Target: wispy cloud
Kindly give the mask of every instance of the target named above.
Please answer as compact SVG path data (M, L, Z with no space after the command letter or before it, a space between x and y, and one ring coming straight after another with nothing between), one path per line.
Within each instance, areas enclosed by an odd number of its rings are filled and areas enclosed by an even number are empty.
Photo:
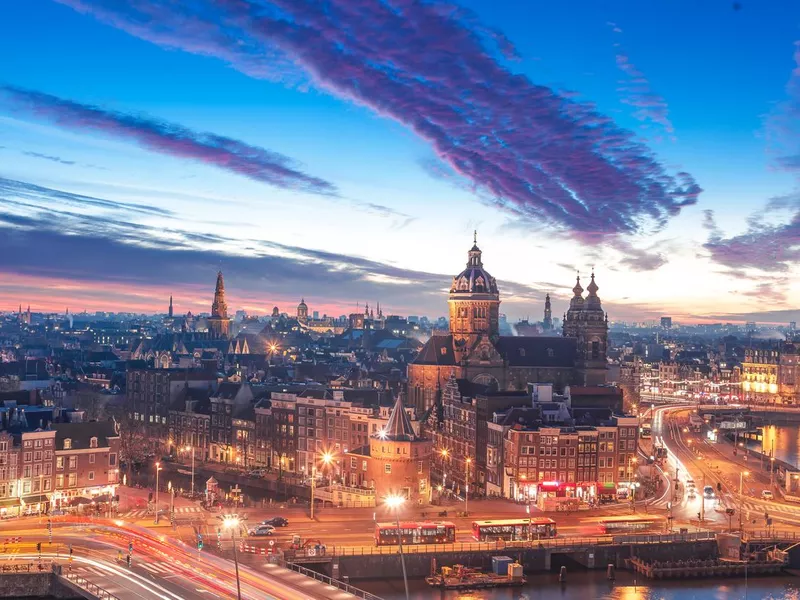
M623 255L619 262L633 271L639 272L656 270L668 262L666 256L653 248L647 249L643 249L636 247L628 241L624 239L618 238L610 242L611 247Z
M66 165L76 165L75 161L66 160L56 156L48 155L30 151L23 151L22 154L31 157L47 160L61 164Z
M785 206L789 208L788 200L782 199L778 204L768 203L765 209L749 218L746 232L727 238L717 225L711 211L705 211L704 226L709 232L709 238L704 247L715 262L735 270L750 268L768 272L787 272L800 262L800 194L795 206L790 212L789 222L770 223L766 218Z
M654 141L659 141L665 135L673 138L674 128L669 118L669 109L665 99L653 91L647 78L633 63L621 43L617 41L614 45L615 49L615 58L617 66L627 78L620 81L617 90L620 94L622 102L634 108L633 117L642 122L645 128L655 127L658 131L650 136ZM621 36L622 31L615 23L609 22L608 24L617 37Z
M686 206L696 202L701 189L688 173L670 174L647 147L589 104L578 102L508 69L496 56L514 53L506 37L481 25L473 14L447 3L361 0L333 0L323 3L310 0L226 1L199 0L189 3L158 0L120 3L115 0L59 0L63 3L158 44L221 58L242 71L257 76L280 75L286 61L278 61L278 71L262 72L271 65L260 58L267 53L289 60L319 88L404 124L429 143L438 157L475 186L496 199L496 206L522 219L534 219L558 226L585 240L598 241L606 235L636 233L649 223L662 224Z
M280 154L230 138L210 133L193 131L177 124L140 115L133 115L75 102L44 93L10 86L0 87L0 97L4 97L11 108L28 112L62 127L75 130L89 130L135 143L148 150L181 158L199 161L249 178L281 188L299 190L325 195L335 195L337 191L334 185L320 178L308 175L299 170L292 160Z

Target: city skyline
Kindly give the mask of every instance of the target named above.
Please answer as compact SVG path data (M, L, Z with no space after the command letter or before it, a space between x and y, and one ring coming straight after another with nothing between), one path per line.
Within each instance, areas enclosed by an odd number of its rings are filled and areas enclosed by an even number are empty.
M0 25L0 54L15 58L0 68L0 294L8 312L20 304L42 311L164 312L171 294L178 312L210 312L216 270L224 270L229 309L269 315L274 305L291 315L302 297L319 314L340 315L378 301L392 314L444 315L451 278L463 268L474 230L509 320L540 320L546 292L551 294L555 317L565 311L578 270L586 280L594 267L604 307L612 321L644 321L668 314L681 322L757 322L783 324L800 319L796 298L800 292L800 131L800 7L783 1L774 5L676 2L657 10L628 2L610 12L585 1L569 7L463 2L456 6L432 3L390 11L370 2L331 2L327 13L305 2L198 2L179 7L167 1L35 0L10 7Z

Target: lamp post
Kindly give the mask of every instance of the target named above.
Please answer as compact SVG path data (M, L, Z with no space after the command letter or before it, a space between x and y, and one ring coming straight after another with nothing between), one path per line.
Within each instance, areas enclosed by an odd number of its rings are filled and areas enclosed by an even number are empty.
M530 542L532 538L531 523L531 510L530 503L528 503L526 507L526 511L528 516L528 533L527 538L529 542Z
M470 472L471 458L467 457L465 463L465 516L468 516L468 510L469 488Z
M168 482L168 490L170 493L170 512L169 510L170 521L174 520L173 519L174 511L174 501L175 491L172 485L171 481Z
M446 448L440 449L440 454L442 458L442 466L443 482L443 486L446 492L446 480L447 474L445 470L445 460L449 458L449 452Z
M398 537L399 552L403 576L406 600L409 600L409 593L407 575L402 543L402 535L399 518L399 510L405 501L405 497L398 495L390 495L385 498L385 503L388 508L394 510L395 514Z
M743 495L743 481L744 477L748 476L749 472L743 470L740 474L739 497L739 520L740 532L743 528L743 517L742 513Z
M314 512L316 477L317 469L316 464L312 467L311 493L311 497L310 516L312 522L314 518ZM327 451L322 454L320 459L322 463L326 466L332 463L333 459L333 453Z
M162 469L159 462L155 462L156 470L156 478L155 501L155 524L159 524L159 474Z
M195 485L194 487L195 473L195 449L193 445L188 447L188 444L185 448L185 451L191 451L191 495L194 496L194 491Z
M238 559L236 544L236 531L243 520L237 514L220 517L224 527L231 530L232 541L233 545L233 551L237 591L237 600L241 600L241 592Z

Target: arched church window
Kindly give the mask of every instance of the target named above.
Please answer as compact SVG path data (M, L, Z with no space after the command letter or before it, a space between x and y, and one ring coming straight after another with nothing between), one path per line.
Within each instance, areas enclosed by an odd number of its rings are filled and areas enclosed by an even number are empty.
M484 289L485 287L485 282L482 276L480 276L476 279L475 283L475 287L478 289Z
M600 342L598 341L592 341L591 346L592 359L598 359L600 356Z

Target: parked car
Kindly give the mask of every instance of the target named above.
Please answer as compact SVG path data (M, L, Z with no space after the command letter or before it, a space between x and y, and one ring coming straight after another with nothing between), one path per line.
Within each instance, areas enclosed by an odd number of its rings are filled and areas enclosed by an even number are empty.
M761 498L764 500L772 500L775 498L774 497L773 493L769 490L762 490L761 494Z
M264 520L261 525L269 525L275 527L283 527L288 526L288 521L285 517L277 516L270 519Z
M262 524L247 532L252 536L267 536L271 535L275 532L275 528L271 525L266 524Z

